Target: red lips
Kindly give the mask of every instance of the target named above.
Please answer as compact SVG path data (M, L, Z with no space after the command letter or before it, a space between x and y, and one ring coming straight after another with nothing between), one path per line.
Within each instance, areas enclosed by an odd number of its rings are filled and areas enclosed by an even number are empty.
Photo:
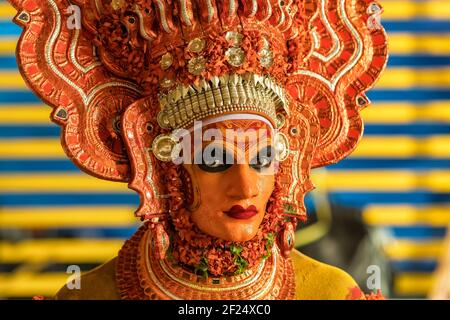
M255 206L251 205L246 209L239 205L234 205L230 210L226 211L224 211L228 216L233 218L236 219L248 219L256 215L257 214L257 210Z

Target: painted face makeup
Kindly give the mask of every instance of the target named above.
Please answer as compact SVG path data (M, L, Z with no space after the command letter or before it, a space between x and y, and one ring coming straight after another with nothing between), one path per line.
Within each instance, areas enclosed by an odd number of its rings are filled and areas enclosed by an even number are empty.
M200 199L200 204L191 214L191 219L199 229L207 234L224 240L235 241L246 241L252 239L257 233L265 213L267 203L274 188L274 153L272 145L272 137L270 133L265 135L264 139L248 139L244 144L226 139L204 144L202 162L197 164L184 164L185 168L191 176L192 182L197 195L201 194L201 198L209 199L207 202ZM257 120L247 120L243 119L224 121L210 125L208 129L215 128L223 131L232 128L251 128L264 129L269 133L272 129L264 122Z
M222 172L230 168L234 165L237 164L235 158L236 158L232 153L221 146L216 146L209 152L203 152L204 154L208 153L207 157L203 156L202 160L200 164L198 164L199 168L206 172L211 172L209 173L218 172ZM265 172L265 170L269 169L273 163L274 159L274 152L273 147L269 145L270 146L264 147L257 151L249 151L249 155L247 156L250 160L242 164L248 164L252 168L260 172Z

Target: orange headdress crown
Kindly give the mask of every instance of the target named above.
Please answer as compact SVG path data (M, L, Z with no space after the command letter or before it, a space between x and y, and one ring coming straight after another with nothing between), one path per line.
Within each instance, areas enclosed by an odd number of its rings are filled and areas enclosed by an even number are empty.
M83 24L89 31L102 62L110 71L119 76L136 80L148 91L153 91L158 84L162 89L167 89L176 84L192 85L200 80L228 74L237 74L252 73L262 75L266 73L285 85L287 74L302 64L312 48L312 40L308 35L309 21L314 13L314 1L254 0L194 0L110 1L90 0L78 1L83 11Z
M150 216L164 212L167 195L159 167L158 144L168 143L160 136L178 128L190 126L193 121L222 113L245 112L263 115L278 128L280 140L288 150L279 170L285 203L292 214L303 215L303 195L313 187L309 177L310 168L337 162L352 152L362 135L362 121L358 111L369 104L364 92L371 87L385 66L387 54L386 36L379 22L382 7L370 0L43 0L10 0L19 11L14 20L25 28L17 49L20 69L29 86L45 101L54 107L53 120L63 126L62 141L67 154L82 169L93 175L110 180L126 181L141 194L141 207L136 214Z

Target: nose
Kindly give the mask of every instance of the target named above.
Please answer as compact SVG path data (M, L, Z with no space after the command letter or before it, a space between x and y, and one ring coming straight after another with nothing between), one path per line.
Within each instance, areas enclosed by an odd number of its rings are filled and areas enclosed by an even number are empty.
M252 170L248 164L234 164L229 172L228 183L228 188L226 188L226 195L236 200L240 200L249 199L256 197L259 193L258 186L258 181L257 173L253 170Z

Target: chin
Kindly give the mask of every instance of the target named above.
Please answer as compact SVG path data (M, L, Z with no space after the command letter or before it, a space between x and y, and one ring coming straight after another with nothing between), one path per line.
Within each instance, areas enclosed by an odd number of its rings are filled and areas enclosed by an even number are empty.
M243 242L248 241L255 237L258 231L258 228L255 228L253 225L243 226L241 221L238 225L229 225L231 224L223 225L219 230L206 230L199 227L200 230L209 235L223 240L235 242Z
M228 241L237 242L243 242L248 241L254 238L258 232L263 217L258 215L246 220L235 219L225 216L222 212L216 216L207 218L197 219L197 216L191 216L192 220L201 231L213 237Z
M245 242L250 240L253 239L256 234L257 233L249 235L247 234L243 234L242 236L238 237L236 237L230 240L230 241L237 242Z
M223 239L230 241L237 242L243 242L248 241L254 238L258 232L258 228L253 225L245 225L244 226L242 222L239 222L239 225L235 226L230 226L227 231L224 235Z

